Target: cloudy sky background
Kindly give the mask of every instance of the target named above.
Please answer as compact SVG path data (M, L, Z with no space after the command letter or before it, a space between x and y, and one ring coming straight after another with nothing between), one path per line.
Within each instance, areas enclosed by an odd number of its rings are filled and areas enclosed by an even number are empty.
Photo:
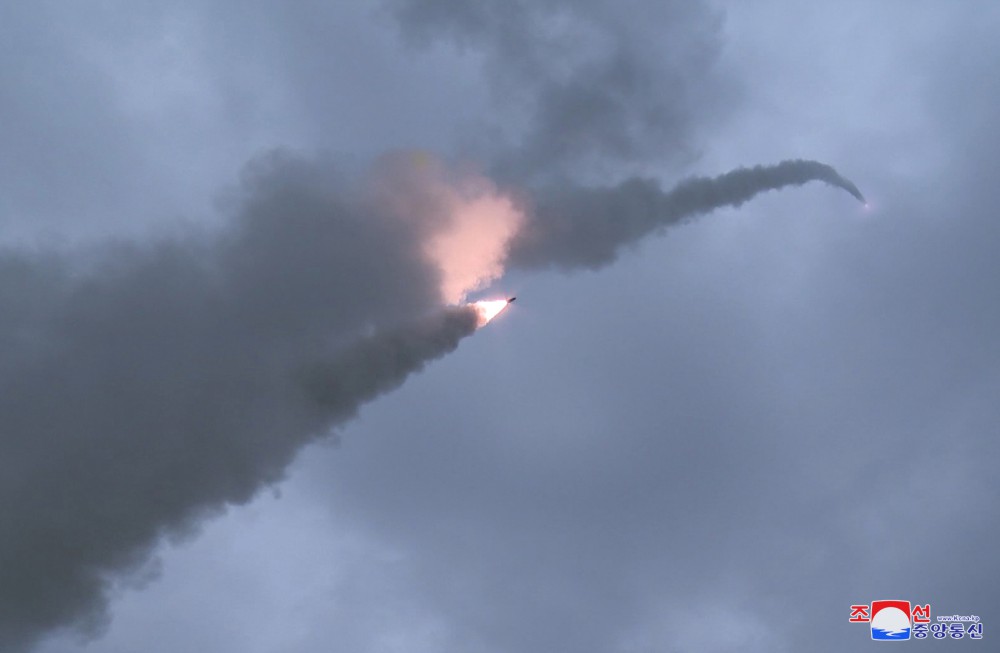
M516 309L338 430L340 444L308 446L275 490L203 523L198 533L159 548L155 566L117 586L106 631L84 647L75 633L55 633L36 648L44 653L158 651L746 651L841 650L867 641L865 627L846 623L850 604L891 597L931 603L936 613L980 614L988 632L996 611L998 360L998 164L996 34L1000 12L989 3L629 3L583 3L575 10L467 11L493 3L409 2L358 5L219 3L100 3L97 9L42 2L0 9L0 231L4 243L20 248L172 234L180 224L218 224L246 162L273 146L327 154L347 170L362 169L384 150L415 147L473 162L510 183L561 180L607 184L638 172L664 181L801 156L830 163L859 184L874 206L866 213L848 195L820 184L783 191L669 230L597 272L514 272L494 285L497 294L519 294ZM600 109L603 91L628 99L620 113Z

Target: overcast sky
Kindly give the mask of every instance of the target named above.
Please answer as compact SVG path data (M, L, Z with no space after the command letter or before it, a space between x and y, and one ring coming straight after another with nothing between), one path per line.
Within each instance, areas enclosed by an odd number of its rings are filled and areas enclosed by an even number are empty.
M0 564L28 571L0 571L0 641L16 650L55 653L290 652L671 652L853 650L871 640L866 626L848 623L849 605L893 597L931 605L934 614L978 614L990 639L998 611L1000 362L999 77L1000 8L986 2L675 2L391 0L367 3L193 1L68 3L44 0L0 6L0 311L0 391ZM607 187L638 174L668 187L687 177L800 158L827 162L861 188L870 207L821 182L787 188L661 231L586 269L512 268L475 297L519 296L512 309L395 389L395 378L358 389L359 415L352 400L319 417L285 397L277 371L335 352L362 351L439 305L434 276L413 252L434 216L400 217L360 192L392 152L419 150L489 190L529 198L536 188ZM334 371L358 361L332 357Z

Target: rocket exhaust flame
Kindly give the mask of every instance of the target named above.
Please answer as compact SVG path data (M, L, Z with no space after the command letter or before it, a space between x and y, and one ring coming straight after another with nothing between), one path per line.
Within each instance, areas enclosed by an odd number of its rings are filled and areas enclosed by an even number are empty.
M513 298L505 300L488 300L475 302L471 305L476 309L478 316L478 328L485 325L507 308L513 299Z

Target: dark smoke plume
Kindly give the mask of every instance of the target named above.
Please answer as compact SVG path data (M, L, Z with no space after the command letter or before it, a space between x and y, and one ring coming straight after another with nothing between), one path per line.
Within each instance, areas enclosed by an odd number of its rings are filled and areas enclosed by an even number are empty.
M721 48L722 13L705 3L689 1L650 2L581 0L384 0L407 42L423 45L444 41L477 53L483 62L495 109L490 115L502 115L502 123L479 125L469 139L474 142L487 135L481 156L490 160L494 177L522 182L581 172L592 176L632 169L643 162L687 162L697 156L693 141L701 126L731 103L720 100L733 92L713 67Z
M462 339L477 330L478 314L474 308L466 306L448 308L415 323L363 338L334 359L313 364L302 370L302 381L314 401L322 407L325 414L338 421L353 418L359 405L358 397L368 399L398 387L410 373L421 370L427 362L454 350Z
M92 634L104 626L106 595L115 573L142 565L161 536L190 530L203 515L250 500L263 485L278 480L299 447L353 415L361 403L395 387L429 361L450 351L477 327L472 308L440 309L437 273L426 265L413 226L384 215L320 164L277 155L258 161L245 180L243 198L231 226L217 235L145 246L117 245L94 257L3 252L0 258L0 651L20 651L48 628L73 624Z
M726 206L738 206L762 192L814 181L822 181L846 191L863 203L864 199L855 185L826 164L805 160L788 160L775 165L740 168L713 178L699 177L687 179L665 193L654 179L631 178L611 188L557 187L538 194L527 224L511 243L508 264L520 267L598 267L613 261L621 247L635 242L650 233L693 216Z

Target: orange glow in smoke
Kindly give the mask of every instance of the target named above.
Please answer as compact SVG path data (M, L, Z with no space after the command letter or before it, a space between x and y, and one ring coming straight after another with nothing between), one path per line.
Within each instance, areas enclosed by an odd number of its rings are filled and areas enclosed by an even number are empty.
M470 292L482 289L502 276L508 243L522 227L525 217L512 195L475 170L447 165L429 153L418 151L400 151L385 156L376 168L373 187L379 204L391 215L416 227L423 242L423 255L439 271L441 300L448 304L461 304Z
M503 262L508 242L521 226L523 217L512 202L486 180L465 178L457 190L441 191L447 201L447 220L441 229L428 240L425 247L426 254L440 268L442 298L448 303L459 303L471 291L479 290L502 275L504 270Z

